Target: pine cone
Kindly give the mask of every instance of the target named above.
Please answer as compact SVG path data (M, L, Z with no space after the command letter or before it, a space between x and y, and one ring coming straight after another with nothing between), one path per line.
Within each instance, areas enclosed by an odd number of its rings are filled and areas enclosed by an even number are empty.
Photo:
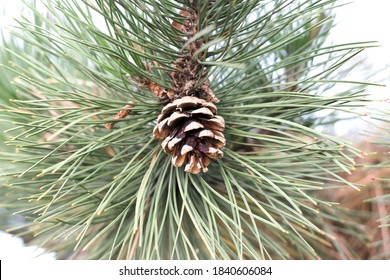
M216 106L212 103L196 97L189 96L185 96L166 105L163 109L157 120L158 124L155 127L153 133L155 138L159 140L163 140L162 147L167 154L172 155L172 164L178 167L182 166L187 161L185 171L194 174L198 174L201 169L206 173L208 169L207 167L210 163L210 158L217 159L222 157L224 153L220 150L225 144L225 138L222 132L224 129L224 119L220 116L216 115L217 110Z

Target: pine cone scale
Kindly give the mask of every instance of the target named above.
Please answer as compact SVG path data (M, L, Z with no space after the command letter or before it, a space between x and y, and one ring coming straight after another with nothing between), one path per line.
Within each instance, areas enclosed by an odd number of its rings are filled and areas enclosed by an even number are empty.
M184 132L187 132L203 128L205 127L199 122L195 121L191 119L192 120L187 121L183 126L185 127Z
M223 131L225 126L224 123L223 119L218 118L215 117L211 119L202 119L202 122L207 129L214 131L218 131L222 132Z
M169 117L168 122L168 126L172 126L172 124L179 121L183 119L185 119L189 117L189 114L177 112L175 112Z
M191 137L187 139L185 143L181 149L180 153L182 154L180 155L183 155L191 151L196 147L197 143L196 139L192 137Z
M177 167L181 167L184 163L186 159L186 155L183 155L179 154L172 157L172 164Z
M197 163L198 160L197 160L195 155L192 155L190 158L190 162L186 165L185 170L187 172L189 172L193 174L198 174L200 172L200 168Z
M200 115L205 115L210 118L214 116L214 115L211 110L205 107L203 107L198 109L197 109L190 112L190 114L195 115L199 114Z
M215 135L212 131L207 129L203 129L203 130L198 131L193 134L194 136L199 138L208 137L212 138L216 136Z

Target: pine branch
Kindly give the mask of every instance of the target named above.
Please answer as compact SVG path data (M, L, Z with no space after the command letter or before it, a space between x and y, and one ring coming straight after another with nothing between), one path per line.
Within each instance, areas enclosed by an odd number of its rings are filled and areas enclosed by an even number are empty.
M360 238L359 226L331 201L323 200L319 192L344 187L361 188L340 175L355 168L355 159L362 153L351 144L315 129L332 117L319 118L316 112L344 112L361 117L369 101L362 89L367 83L343 81L338 76L344 63L364 49L373 46L372 42L330 46L324 44L332 26L335 1L197 1L193 0L131 1L68 1L44 0L47 14L30 5L33 17L21 19L12 33L23 41L23 46L32 50L21 53L11 47L12 64L6 66L19 92L11 105L2 105L1 120L9 123L7 144L16 150L2 154L1 158L6 164L3 171L5 197L0 205L27 216L29 222L16 229L23 234L34 234L33 241L61 254L61 258L116 259L310 259L354 256L353 250L344 245L340 231L354 232ZM170 151L153 137L155 127L162 127L158 132L166 138L163 122L173 112L180 117L193 118L202 126L191 153L202 166L203 174L189 174L167 155ZM341 93L331 88L341 82L352 86ZM225 157L211 151L209 142L219 146ZM183 124L182 139L189 139L187 126ZM349 221L338 228L333 225L344 220ZM190 159L191 170L195 173L195 163ZM213 161L208 167L203 160Z

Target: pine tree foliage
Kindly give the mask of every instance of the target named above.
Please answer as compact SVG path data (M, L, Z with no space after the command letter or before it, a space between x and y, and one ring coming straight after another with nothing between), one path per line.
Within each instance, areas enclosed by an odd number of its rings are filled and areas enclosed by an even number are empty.
M331 46L324 43L333 25L335 1L186 0L136 1L111 0L77 1L46 0L29 5L31 13L19 21L12 31L13 36L20 38L26 51L21 52L14 48L6 49L13 61L6 66L17 88L17 98L1 110L1 120L13 124L7 131L7 144L15 150L2 153L4 164L5 195L0 205L25 216L27 220L21 227L8 229L58 253L61 258L120 259L304 259L334 258L333 250L346 257L334 231L345 231L360 236L359 228L343 209L331 202L322 200L317 191L343 187L359 188L339 175L354 169L354 158L361 152L345 141L315 129L334 122L333 112L341 111L359 115L367 101L360 84L355 82L346 90L337 92L331 88L339 82L340 66L371 44L359 43ZM217 100L218 114L225 119L223 158L211 162L207 173L193 174L184 172L184 167L175 167L152 134L157 118L166 102L166 93L174 92L173 73L186 74L177 68L178 62L189 57L185 62L193 64L192 90L208 82ZM188 35L181 28L189 19L190 13L197 33ZM330 112L324 117L319 117L317 112ZM121 117L112 118L121 111Z
M390 116L390 106L385 106L383 110L379 110L376 115L375 119L380 121L380 125L376 124L377 131L373 136L374 139L373 143L380 146L379 153L377 162L373 165L369 166L369 168L383 170L383 176L375 178L382 187L378 189L380 193L371 199L370 200L382 206L382 210L378 221L380 224L381 229L385 236L382 242L378 242L378 245L382 245L385 249L383 253L387 258L390 258L390 187L390 172L389 174L390 166L390 128L389 124ZM381 100L386 104L390 104L390 99Z

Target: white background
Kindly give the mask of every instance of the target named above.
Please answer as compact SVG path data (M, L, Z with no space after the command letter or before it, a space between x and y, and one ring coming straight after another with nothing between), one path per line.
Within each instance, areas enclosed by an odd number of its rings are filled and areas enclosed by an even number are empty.
M378 279L388 279L389 261L296 261L290 261L98 261L59 261L43 262L39 261L21 262L14 262L4 261L2 274L5 280L37 279L44 280L61 280L78 279L108 280L144 279L173 280L171 279L184 280L190 279L199 280L236 279L255 280L284 280L291 279L308 280L351 279L355 280ZM170 269L176 266L181 272L185 269L203 269L203 276L131 276L133 275L119 276L119 270L125 266L128 268L142 268L155 269L160 267ZM213 275L213 267L271 267L272 274L253 276L222 275L224 276Z

